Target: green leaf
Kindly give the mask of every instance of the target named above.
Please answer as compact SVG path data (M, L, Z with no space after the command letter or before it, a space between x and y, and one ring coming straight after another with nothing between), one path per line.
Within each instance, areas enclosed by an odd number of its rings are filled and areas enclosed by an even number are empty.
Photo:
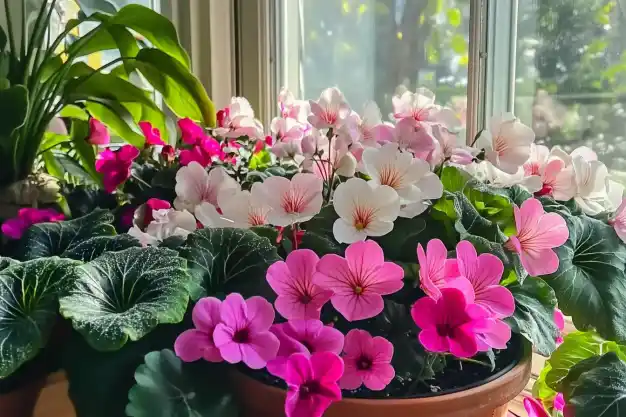
M623 271L626 266L626 249L611 226L586 216L564 216L569 230L569 238L565 244L555 250L560 260L558 269L555 273L544 277L547 283L554 288L560 309L568 316L572 316L574 325L580 330L595 328L601 336L607 339L621 341L626 341L626 278Z
M48 150L61 144L70 141L70 135L57 134L52 132L45 132L44 137L42 141L40 146L40 150Z
M212 417L238 417L237 407L233 397L225 388L222 380L214 373L214 378L207 378L213 369L206 363L183 363L170 349L148 353L145 357L145 363L139 366L135 373L136 385L128 392L129 403L126 409L126 415L133 417Z
M115 228L111 225L115 218L109 211L97 209L86 216L71 220L61 222L47 223L42 223L31 226L20 240L22 259L27 260L52 256L64 256L66 251L70 250L74 246L94 236L111 236L115 234Z
M587 369L589 364L581 363L573 368L582 366L584 370L577 379L564 393L568 409L573 407L573 416L575 412L576 417L623 417L623 412L626 408L626 363L614 353L608 353L593 363L593 368Z
M626 347L621 346L614 342L605 340L594 332L574 332L565 336L564 341L551 356L548 362L550 365L551 369L547 374L545 379L547 386L560 393L564 388L561 384L566 377L573 366L582 361L609 352L615 352L622 360L626 360Z
M145 137L139 133L137 128L135 128L135 123L130 113L119 103L111 103L103 104L95 102L88 102L85 106L92 116L99 120L112 130L115 134L123 139L128 143L140 149L144 147L145 141Z
M416 248L418 243L425 243L420 238L421 233L425 230L427 223L422 217L415 217L410 219L406 218L398 218L394 221L393 230L387 234L373 239L378 242L383 249L386 257L391 260L405 262L414 262L416 258Z
M74 105L66 105L61 111L59 115L64 118L71 118L86 121L89 119L89 114L82 108L78 106Z
M176 116L180 118L188 117L194 120L203 122L207 127L214 127L216 123L216 111L203 86L200 82L183 64L160 50L149 48L141 50L137 56L134 64L153 87L162 94L164 100Z
M101 175L95 170L95 164L96 156L94 148L87 140L89 133L89 127L88 122L80 120L74 120L71 129L72 143L83 168L96 184L101 184Z
M448 21L448 22L451 26L456 28L456 27L460 26L461 22L462 16L461 12L459 8L449 8L446 13Z
M444 187L444 190L451 192L457 192L462 191L465 186L470 179L470 175L466 172L458 168L451 166L445 166L442 171L441 176L441 181Z
M11 135L15 130L23 125L26 119L28 108L28 91L23 85L15 85L6 89L0 90L0 138L5 138ZM0 146L4 146L1 142Z
M135 341L142 338L160 324L167 323L176 323L182 320L187 307L189 297L186 290L189 283L189 277L185 270L186 262L170 249L149 248L131 248L118 252L109 252L82 266L75 268L72 279L74 283L68 295L60 299L60 311L63 316L72 320L73 327L83 335L91 346L98 350L109 351L120 349L130 340Z
M301 249L309 249L314 251L320 257L324 255L333 253L334 254L342 255L344 251L341 245L335 241L327 238L324 236L319 235L312 231L306 231L302 237L302 240L298 248Z
M549 411L553 406L554 402L557 392L548 386L546 382L546 376L552 369L550 363L546 362L542 370L533 385L532 392L533 397L541 400L545 408Z
M101 255L107 252L115 252L134 247L141 247L140 242L135 238L127 234L120 234L122 235L110 236L96 236L72 246L62 254L67 258L88 262L97 258Z
M76 262L55 257L50 257L21 263L14 263L0 272L0 378L6 377L18 369L21 365L35 357L46 344L53 327L57 319L58 303L58 294L63 291L71 274L72 269L76 266Z
M249 230L229 228L206 228L194 232L188 235L187 244L181 251L181 255L188 260L188 267L193 280L190 292L192 299L196 300L202 297L213 295L219 292L239 292L249 295L254 295L258 288L266 283L266 271L270 265L280 259L274 246L265 238L261 237Z
M333 228L334 223L339 217L332 205L325 205L320 211L320 212L311 219L304 223L305 230L310 230L321 236L334 241Z
M267 150L263 149L252 156L250 159L248 167L251 170L257 170L266 168L272 163L272 159L270 154Z
M546 282L539 278L533 277L527 277L523 284L516 282L508 287L515 299L515 313L505 320L514 332L519 333L532 343L537 352L548 357L556 348L556 339L559 333L553 317L556 306L556 298L554 292Z

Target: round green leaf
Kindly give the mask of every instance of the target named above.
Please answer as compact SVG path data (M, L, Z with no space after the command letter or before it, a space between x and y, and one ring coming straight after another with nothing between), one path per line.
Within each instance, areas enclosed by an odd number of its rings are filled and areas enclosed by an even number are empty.
M612 227L600 221L584 216L563 216L566 220L570 233L568 241L562 246L555 249L560 261L558 270L553 274L544 277L547 283L555 290L559 306L566 315L572 316L574 324L579 330L595 328L601 336L611 340L626 341L626 278L623 271L626 266L626 248L621 242Z
M0 378L6 377L16 370L24 363L33 358L46 343L57 317L58 305L58 294L63 291L71 272L77 263L71 260L66 260L55 257L51 257L19 263L2 260L0 264L9 266L0 271Z
M231 394L226 392L223 386L223 381L210 381L211 372L207 365L197 363L191 364L183 363L170 349L148 353L145 357L145 363L139 366L135 374L136 384L129 392L129 403L126 408L126 415L133 417L236 417L238 414L236 405Z
M267 269L273 263L280 259L275 248L268 240L249 230L229 228L205 228L192 233L188 236L187 244L182 250L182 256L186 258L193 282L190 291L193 300L220 292L230 292L234 291L253 294L265 283Z
M61 298L60 309L63 316L72 320L73 327L80 332L95 349L106 351L121 349L129 339L134 341L140 339L161 323L176 323L182 320L188 304L188 294L186 290L189 283L189 277L185 270L185 260L178 257L176 252L168 249L150 248L130 248L120 252L109 252L82 266L75 268L69 295Z
M75 245L64 252L64 257L79 260L85 262L92 261L104 253L109 252L115 252L134 247L141 247L140 242L135 238L127 234L121 234L123 235L109 236L96 236Z

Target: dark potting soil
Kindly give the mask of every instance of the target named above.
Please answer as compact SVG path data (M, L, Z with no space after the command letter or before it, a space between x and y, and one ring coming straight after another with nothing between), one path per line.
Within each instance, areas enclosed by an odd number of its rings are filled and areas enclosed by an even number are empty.
M513 334L507 349L494 351L495 355L495 369L471 362L462 362L451 357L447 358L446 365L443 371L437 373L434 378L421 381L394 379L385 390L376 392L363 387L353 391L343 391L344 398L358 398L379 399L420 398L448 394L473 388L498 378L511 370L522 359L524 352L524 344L520 335ZM264 370L255 371L240 365L239 371L261 382L285 389L286 385L282 380L271 375ZM485 361L485 357L480 360Z

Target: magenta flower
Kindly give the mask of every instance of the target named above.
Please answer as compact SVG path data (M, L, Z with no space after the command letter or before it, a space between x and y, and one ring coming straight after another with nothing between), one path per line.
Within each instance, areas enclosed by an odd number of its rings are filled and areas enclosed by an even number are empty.
M112 193L116 188L127 180L131 174L131 168L133 161L140 153L138 149L131 145L125 145L116 151L106 149L99 153L98 158L95 163L96 171L103 175L103 184L106 191Z
M89 118L89 136L87 140L91 145L106 145L110 143L110 135L108 130L106 126L101 122L95 118Z
M525 201L520 208L514 206L514 211L517 234L510 237L505 246L510 250L519 254L523 266L531 276L539 276L554 273L558 269L559 263L558 255L551 249L563 245L569 237L569 232L564 219L556 213L546 213L538 199L531 198Z
M557 394L554 399L553 406L555 410L562 412L564 411L566 403L565 402L563 393L557 393Z
M476 251L472 244L468 241L461 241L456 248L458 269L461 276L469 280L473 288L474 296L473 302L485 308L494 316L498 318L504 318L512 315L515 309L515 301L512 294L506 287L499 285L504 269L502 261L494 255L486 253L478 256Z
M281 261L276 262L270 266L267 272L267 280L271 288L279 295L274 304L277 311L287 319L319 319L322 306L330 299L333 293L313 284L313 278L319 258L311 249L299 249L291 252L287 257L285 262Z
M280 346L276 358L267 362L267 369L271 374L284 379L286 370L286 364L289 357L295 353L303 353L309 355L319 352L329 352L340 354L344 345L344 336L340 331L330 326L325 326L320 320L295 320L285 323L275 324L269 329L277 337L280 342Z
M167 162L171 162L170 163L174 161L176 157L176 150L173 146L169 145L164 145L160 153L161 157Z
M507 344L511 337L511 329L508 324L501 320L493 317L488 317L488 313L485 309L478 306L470 304L468 308L473 319L472 329L476 337L477 346L480 352L485 352L491 349L507 349Z
M161 138L161 134L158 128L152 126L151 122L144 121L138 122L138 124L144 135L145 139L145 146L156 145L162 146L166 144Z
M403 287L404 270L399 266L390 262L385 262L382 248L374 241L369 240L353 243L346 249L344 258L334 254L324 255L317 265L317 271L314 277L314 283L335 293L331 297L331 304L349 321L367 319L375 316L383 310L384 304L382 296L395 293Z
M3 234L12 239L20 239L25 231L31 226L38 223L61 221L65 219L64 214L60 213L53 209L22 208L18 212L18 217L8 219L2 224L1 229Z
M288 387L285 409L286 417L321 417L328 407L334 402L339 401L342 397L338 382L343 373L344 367L343 361L337 354L329 352L320 352L310 356L300 353L292 354L287 361L285 381Z
M394 350L392 343L382 337L373 337L366 331L357 329L353 329L346 335L343 358L345 367L343 376L340 381L340 385L342 389L354 390L358 388L363 384L369 389L375 391L379 391L383 389L392 381L395 376L395 371L390 362L393 356Z
M187 144L193 145L200 142L204 139L208 137L203 128L192 120L188 118L178 120L178 125L181 131L182 141Z
M470 357L475 355L479 350L474 327L478 322L487 317L486 311L482 308L472 304L468 305L464 294L456 288L441 288L441 297L437 300L425 296L415 302L411 310L411 315L416 324L421 330L418 336L420 342L428 350L434 352L449 352L458 357Z
M528 414L528 417L551 417L540 401L534 398L526 397L523 401L524 408Z
M185 362L191 362L196 361L202 358L207 361L212 362L222 362L223 360L219 350L215 345L213 338L213 334L216 327L220 322L220 311L221 301L213 297L207 297L199 300L192 312L192 318L195 328L185 331L177 337L174 346L175 354Z
M221 323L217 324L213 336L214 342L224 360L230 363L236 363L243 362L252 369L260 369L266 366L268 360L274 359L279 348L279 342L276 336L269 331L274 319L274 310L269 302L257 295L246 300L238 293L232 293L227 296L220 307Z
M555 308L553 316L553 319L559 331L559 335L557 336L556 343L558 344L562 344L563 342L563 331L565 327L565 321L564 316L560 309L556 308Z
M168 201L155 198L151 198L146 201L146 203L140 206L134 211L132 223L137 226L143 231L154 219L154 211L158 210L169 209L171 208L171 203Z
M186 166L193 162L197 162L204 167L211 165L214 159L223 159L224 154L218 141L210 137L205 137L190 149L185 149L180 152L179 159L182 166Z
M428 296L434 299L439 299L441 296L441 288L448 286L450 281L459 276L457 261L454 259L447 259L447 249L441 240L437 239L433 239L428 242L426 253L421 244L418 244L417 251L417 255L420 268L419 272L420 278L420 287Z

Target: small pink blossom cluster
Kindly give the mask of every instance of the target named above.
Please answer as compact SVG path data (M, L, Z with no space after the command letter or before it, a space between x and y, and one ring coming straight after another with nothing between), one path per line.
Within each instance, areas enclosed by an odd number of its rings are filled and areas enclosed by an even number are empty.
M40 223L61 221L65 219L64 214L60 213L53 209L21 208L18 212L17 217L6 220L1 227L2 234L12 239L20 239L24 233L30 226Z

